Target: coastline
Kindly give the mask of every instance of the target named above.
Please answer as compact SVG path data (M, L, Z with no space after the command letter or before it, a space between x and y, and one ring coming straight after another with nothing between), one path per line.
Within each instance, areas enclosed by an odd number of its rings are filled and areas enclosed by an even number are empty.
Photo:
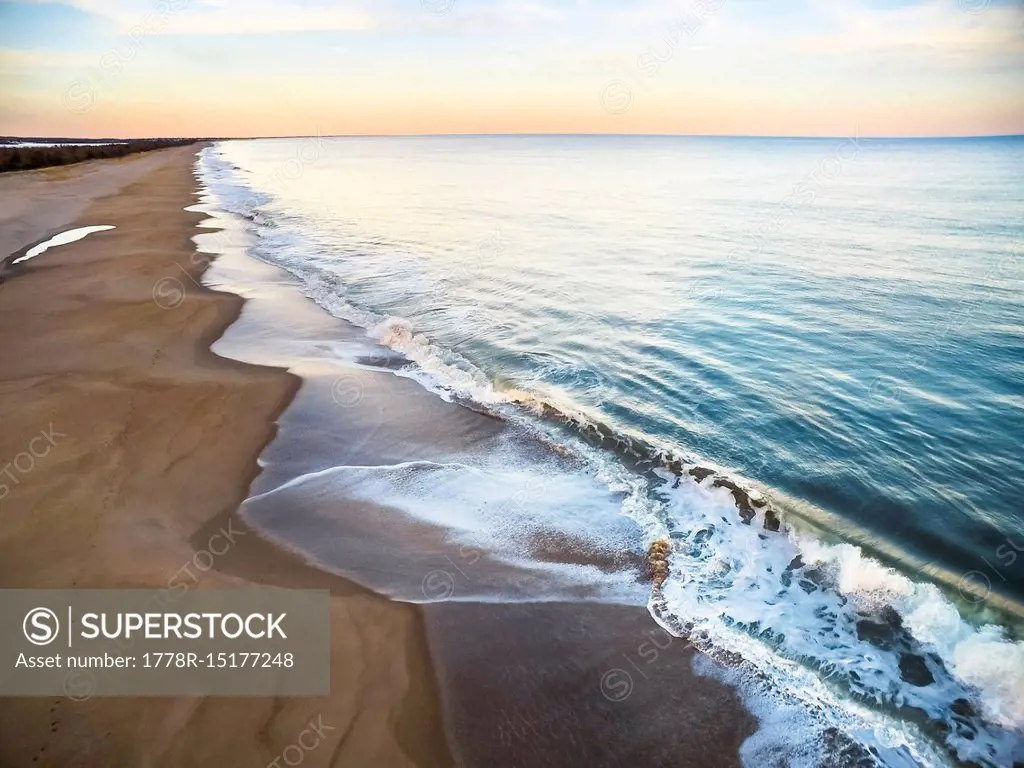
M536 520L549 492L564 495L564 487L530 476L537 461L549 472L565 458L500 417L444 399L414 379L393 373L405 359L368 337L365 330L327 312L304 294L294 276L251 255L258 247L248 220L218 208L215 194L199 206L212 215L197 240L199 251L217 255L204 283L246 297L246 312L213 346L218 355L273 367L288 367L304 384L280 419L277 438L260 455L261 470L238 517L318 572L334 573L396 600L414 602L424 618L452 753L458 765L612 766L638 760L645 765L737 766L742 744L758 727L734 688L694 669L696 658L715 663L657 625L646 606L649 595L642 531L621 514L619 497L589 491L586 530L571 536ZM429 478L411 497L389 500L345 480L353 476L407 472ZM528 551L526 558L504 548L484 533L495 510L519 525L517 539ZM516 479L494 491L483 474L470 470L467 487L457 475L491 456ZM619 549L609 549L588 536L599 519L605 533L629 532ZM574 489L582 480L571 461L562 468ZM462 524L482 524L474 533L448 517L455 507ZM408 501L416 501L424 515L408 513ZM462 468L445 480L444 468Z
M4 353L1 455L16 455L43 428L56 437L51 449L1 501L0 576L9 587L166 587L175 577L196 588L268 585L290 588L328 588L332 595L332 677L330 698L190 699L0 699L6 737L0 745L0 762L17 766L118 764L259 766L270 764L309 721L319 718L332 729L319 749L304 756L308 765L617 765L624 761L709 766L738 766L740 745L757 727L732 687L693 670L694 649L657 626L644 606L588 602L586 594L543 595L544 578L529 580L517 602L496 603L470 593L466 602L431 601L422 572L463 554L437 530L400 524L374 529L352 498L333 499L335 528L313 532L346 545L341 553L388 552L405 568L386 567L400 592L429 598L424 606L383 597L372 562L352 557L352 573L326 567L247 519L243 500L274 480L276 457L304 450L294 430L317 411L303 411L299 396L325 395L316 375L298 377L280 365L234 360L234 347L264 353L274 343L252 324L274 303L260 301L259 288L232 293L198 284L210 261L192 239L207 214L195 212L194 147L89 169L99 195L72 215L39 216L32 243L72 227L106 224L114 227L34 258L0 289L0 348ZM380 463L445 443L454 451L505 431L492 418L440 399L410 380L354 367L346 375L363 375L365 401L341 411L347 448ZM290 297L287 309L315 316L315 338L366 337L281 284L270 287ZM473 571L499 593L523 574L498 559ZM209 541L226 530L237 543L205 570L195 567L197 554L210 551ZM551 563L590 558L573 540L548 542ZM39 181L37 196L50 195L54 183L83 186L80 176ZM630 552L611 569L643 563ZM293 430L288 440L273 442L281 423ZM266 269L238 249L246 268ZM285 529L291 535L303 527L300 514ZM214 273L232 260L219 256Z
M11 765L266 765L280 755L309 720L318 717L331 729L309 764L445 765L450 763L420 617L414 606L388 601L335 576L319 573L249 533L232 517L258 470L256 456L275 434L275 421L300 385L288 372L224 359L208 348L240 314L244 299L198 285L208 261L194 258L193 233L204 215L183 209L195 203L194 146L46 172L4 175L0 186L21 202L9 215L49 199L16 231L8 230L7 247L22 249L69 228L103 222L116 228L47 252L0 288L0 347L3 351L0 456L15 457L42 431L52 436L51 446L1 499L4 526L0 536L0 577L8 588L163 588L186 568L195 588L243 586L247 583L328 588L332 591L332 697L276 699L0 699L0 715L5 723L0 762ZM228 523L238 544L208 570L188 569L211 525L215 534ZM96 191L84 206L78 197L86 188Z

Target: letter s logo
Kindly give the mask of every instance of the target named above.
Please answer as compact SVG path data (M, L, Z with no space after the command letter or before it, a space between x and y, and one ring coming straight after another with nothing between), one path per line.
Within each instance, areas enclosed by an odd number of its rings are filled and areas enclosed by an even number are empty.
M40 646L49 644L59 635L59 620L53 611L44 607L37 607L28 612L23 621L23 631L26 638L35 645Z

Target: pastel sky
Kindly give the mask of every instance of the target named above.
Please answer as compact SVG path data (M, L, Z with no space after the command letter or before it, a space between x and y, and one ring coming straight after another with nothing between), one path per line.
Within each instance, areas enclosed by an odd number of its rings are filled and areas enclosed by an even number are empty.
M0 2L0 135L67 136L204 136L549 132L795 135L967 135L1024 133L1024 0L513 0L67 0L63 2Z

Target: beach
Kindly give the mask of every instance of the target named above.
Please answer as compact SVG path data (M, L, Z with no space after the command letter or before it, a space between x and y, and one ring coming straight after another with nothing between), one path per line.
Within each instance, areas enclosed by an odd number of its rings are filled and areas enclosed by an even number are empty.
M479 546L470 557L439 528L397 515L378 525L380 506L333 488L280 493L279 480L309 471L307 457L342 453L350 463L424 462L507 439L510 428L492 416L448 402L379 365L311 362L284 367L272 340L274 306L252 298L242 322L243 298L201 285L211 259L192 242L205 213L184 210L197 202L196 146L0 177L0 194L16 203L2 212L3 253L17 254L63 230L88 226L112 226L15 266L0 289L0 456L13 463L0 504L0 578L6 588L162 588L175 578L198 590L253 585L331 590L331 696L322 698L184 699L1 699L3 765L266 766L278 759L310 722L322 723L318 747L303 754L304 766L577 765L738 765L740 745L757 727L732 687L694 672L692 647L658 627L644 606L587 600L588 585L550 586L539 569L519 569ZM578 542L552 537L534 548L552 563L585 561L626 575L644 591L642 544L605 567ZM295 295L289 317L315 340L354 339L362 333ZM473 570L470 589L429 591L427 578L446 562ZM337 381L356 386L360 398L333 411L330 429L303 431L339 393ZM208 556L215 535L233 542L224 555Z
M233 587L252 583L333 590L331 699L248 700L116 699L4 699L0 705L5 734L0 750L4 765L267 765L292 742L308 721L321 717L328 728L323 747L309 756L311 765L355 764L438 765L449 764L419 616L414 608L379 598L344 581L317 573L247 534L236 520L229 532L240 543L213 568L201 572L192 561L204 537L225 529L257 469L255 458L274 434L274 421L298 385L288 373L236 363L209 353L209 344L239 315L241 299L200 288L196 283L206 263L193 259L192 230L202 216L182 210L194 202L193 147L80 167L4 177L0 186L15 185L21 201L58 199L86 173L100 193L84 207L50 203L54 218L37 217L34 241L78 221L108 223L117 228L39 257L31 272L8 280L0 289L3 407L2 455L14 457L43 431L54 438L49 453L21 477L2 501L2 582L9 588L162 588L190 565L186 583L196 588ZM170 310L153 301L154 286L164 277L189 283L182 302Z

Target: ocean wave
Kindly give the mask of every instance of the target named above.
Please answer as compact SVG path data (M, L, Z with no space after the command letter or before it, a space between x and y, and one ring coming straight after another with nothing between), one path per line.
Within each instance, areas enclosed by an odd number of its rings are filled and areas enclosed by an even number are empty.
M369 336L409 360L394 372L413 378L446 399L485 409L537 431L557 452L575 457L622 499L622 513L636 521L650 542L667 541L668 576L654 586L650 612L668 631L685 636L710 654L739 654L735 668L750 671L744 685L813 715L813 723L805 727L807 748L791 756L793 764L817 764L823 744L835 743L837 731L860 746L864 764L931 764L947 758L987 766L1010 766L1024 757L1024 643L1013 641L999 625L971 625L939 588L882 565L852 543L829 543L787 520L768 493L676 445L667 445L617 427L602 415L554 395L498 383L457 351L435 343L409 320L350 302L344 282L319 262L315 248L296 233L284 230L267 209L272 198L248 186L214 148L207 148L200 157L202 179L227 210L250 219L260 238L253 254L300 277L304 293L329 312L366 329Z
M992 625L977 628L966 623L936 585L918 582L869 558L854 544L829 544L796 528L784 527L772 535L746 524L734 499L722 489L694 482L671 488L671 474L663 472L664 513L672 526L669 578L652 600L653 611L667 626L697 639L697 644L734 652L772 674L778 687L797 692L811 705L842 710L847 699L883 715L894 716L949 750L958 759L984 765L1010 765L1021 757L1021 705L1024 701L1024 667L1018 663L1024 646L1009 639L1003 629ZM815 685L809 687L804 670L813 670Z

